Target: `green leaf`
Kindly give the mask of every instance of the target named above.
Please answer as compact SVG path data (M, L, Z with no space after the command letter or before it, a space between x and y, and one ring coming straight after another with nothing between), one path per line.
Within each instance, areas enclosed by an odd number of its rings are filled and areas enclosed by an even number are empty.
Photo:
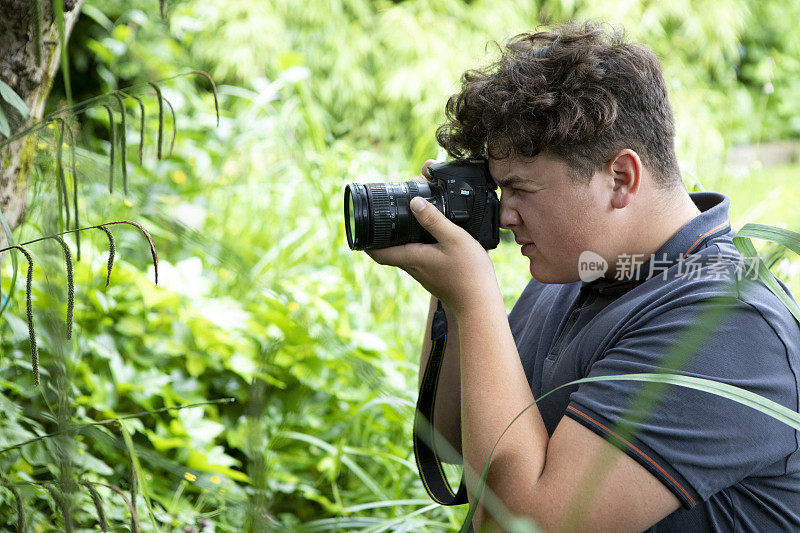
M0 133L6 137L10 137L10 130L5 113L1 107L0 110Z
M800 255L800 234L789 230L762 224L750 223L743 226L737 233L737 237L747 237L756 238L780 244Z
M119 419L118 422L125 445L128 452L131 465L131 502L134 509L136 504L135 500L137 491L135 488L140 486L142 496L144 497L154 531L159 531L153 512L153 506L150 497L148 485L146 477L143 473L141 465L129 430L126 426L127 422Z
M373 492L373 496L377 496L384 500L389 500L388 496L384 493L379 484L368 474L346 455L341 455L341 462L346 466ZM310 435L292 431L283 431L279 433L280 437L298 440L317 446L330 454L337 454L337 449L330 444L320 439Z
M8 103L18 110L23 117L27 117L29 113L29 110L27 106L24 102L11 87L4 82L0 80L0 96Z
M780 284L766 266L763 261L758 261L758 273L760 278L767 286L784 304L789 310L800 325L800 309L797 304ZM757 257L757 253L754 246L749 238L738 235L732 239L734 244L744 257ZM779 228L771 228L776 230Z
M90 4L83 4L81 7L81 14L85 15L93 20L107 31L110 32L114 29L114 23L98 8Z
M2 317L5 310L11 301L11 296L13 293L16 285L18 266L17 257L15 253L10 254L12 263L12 277L7 296L5 298L0 307L0 317ZM13 235L12 231L5 216L0 211L0 224L5 233L7 242L10 247L16 244ZM2 109L0 109L0 116L2 116ZM2 295L2 291L0 289L0 296ZM3 300L1 296L0 299Z

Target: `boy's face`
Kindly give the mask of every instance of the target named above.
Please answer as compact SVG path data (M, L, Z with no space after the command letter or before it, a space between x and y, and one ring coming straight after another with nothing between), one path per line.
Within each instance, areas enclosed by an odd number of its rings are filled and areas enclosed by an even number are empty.
M538 281L545 283L569 283L579 280L578 267L580 254L587 250L597 253L608 261L614 254L614 235L611 229L613 207L610 202L610 192L613 187L613 177L599 169L586 184L573 182L569 176L569 167L561 160L548 154L541 154L533 158L510 157L503 159L489 159L490 173L500 187L500 226L514 232L516 242L522 246L521 253L529 258L531 275Z

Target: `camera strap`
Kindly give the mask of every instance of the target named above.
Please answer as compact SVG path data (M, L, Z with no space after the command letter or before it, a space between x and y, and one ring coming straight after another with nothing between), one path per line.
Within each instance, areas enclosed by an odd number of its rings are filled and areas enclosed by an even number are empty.
M434 438L433 417L435 400L442 362L447 340L447 319L441 301L437 301L437 308L433 316L431 328L432 347L421 383L414 421L413 442L416 460L420 477L430 497L441 505L450 506L468 503L467 493L463 473L457 493L453 492L443 470L441 461L433 448Z

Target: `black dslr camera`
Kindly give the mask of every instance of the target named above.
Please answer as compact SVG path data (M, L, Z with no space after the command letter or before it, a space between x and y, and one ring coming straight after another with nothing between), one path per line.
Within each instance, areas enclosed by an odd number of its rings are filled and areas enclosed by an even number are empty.
M487 250L497 248L499 241L499 202L496 192L496 185L490 175L487 162L482 160L461 160L434 164L427 168L433 182L411 181L400 183L373 183L363 184L353 183L346 186L344 193L344 213L347 239L349 247L354 250L383 248L408 243L435 243L436 241L417 221L410 209L410 200L416 196L421 196L435 206L453 222L462 227Z

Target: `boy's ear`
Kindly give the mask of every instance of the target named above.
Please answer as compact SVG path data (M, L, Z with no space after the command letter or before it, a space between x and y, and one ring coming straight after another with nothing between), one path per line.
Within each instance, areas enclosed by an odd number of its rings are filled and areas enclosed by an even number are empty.
M616 153L606 164L606 169L612 177L613 181L611 193L611 201L614 208L621 209L629 205L637 193L641 182L643 170L643 166L640 158L636 152L630 149L623 149Z

